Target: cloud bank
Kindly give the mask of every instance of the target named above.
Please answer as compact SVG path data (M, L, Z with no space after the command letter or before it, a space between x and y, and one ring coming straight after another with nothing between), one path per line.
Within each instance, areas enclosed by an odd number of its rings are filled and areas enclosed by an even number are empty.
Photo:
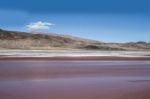
M50 29L51 26L56 25L54 24L49 22L45 22L40 21L32 23L31 23L26 26L28 29L29 30L46 30Z

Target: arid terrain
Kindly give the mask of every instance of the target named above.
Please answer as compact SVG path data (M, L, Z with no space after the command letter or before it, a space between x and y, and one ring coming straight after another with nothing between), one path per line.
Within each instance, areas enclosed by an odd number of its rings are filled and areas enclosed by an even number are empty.
M24 49L29 50L27 49L42 50L55 50L72 49L76 49L93 50L125 50L125 51L150 50L150 43L143 42L141 41L137 42L119 43L107 43L99 41L92 40L86 39L81 38L72 36L56 34L54 33L30 33L24 32L8 31L0 29L0 49Z
M120 43L108 43L76 37L70 36L51 33L31 33L0 30L0 99L150 99L150 56L150 43L139 41L140 42Z

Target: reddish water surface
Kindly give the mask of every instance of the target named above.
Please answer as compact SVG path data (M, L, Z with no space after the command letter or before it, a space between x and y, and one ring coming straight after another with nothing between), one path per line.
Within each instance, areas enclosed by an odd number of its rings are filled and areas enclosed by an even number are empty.
M123 99L119 97L130 95L130 93L146 90L149 91L150 89L150 61L43 61L45 60L39 61L26 61L20 60L18 61L4 60L0 62L0 99ZM150 99L150 97L145 94L146 99ZM129 97L125 99L135 99ZM138 97L138 94L135 95ZM136 98L139 99L141 98Z

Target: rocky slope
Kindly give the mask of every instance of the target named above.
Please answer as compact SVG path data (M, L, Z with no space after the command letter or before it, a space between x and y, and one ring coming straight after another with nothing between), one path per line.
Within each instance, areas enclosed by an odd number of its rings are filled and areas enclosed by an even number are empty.
M0 48L11 49L46 49L44 50L51 49L78 49L95 50L150 50L150 43L140 42L133 43L135 42L127 43L106 43L98 41L86 39L84 39L77 37L69 36L65 35L61 35L49 33L50 34L40 33L30 33L22 32L12 31L8 31L0 29Z

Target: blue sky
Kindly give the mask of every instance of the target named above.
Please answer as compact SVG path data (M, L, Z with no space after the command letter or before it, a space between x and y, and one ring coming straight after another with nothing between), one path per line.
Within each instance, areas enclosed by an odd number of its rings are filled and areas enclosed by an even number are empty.
M52 32L57 33L77 36L87 38L103 41L110 42L117 42L140 41L145 41L150 42L150 5L149 7L150 1L148 0L1 0L0 3L0 28L4 29L20 31L30 31L27 27L28 24L39 22L45 22L54 24L56 24L49 27L51 28L40 30L38 31L48 32Z

